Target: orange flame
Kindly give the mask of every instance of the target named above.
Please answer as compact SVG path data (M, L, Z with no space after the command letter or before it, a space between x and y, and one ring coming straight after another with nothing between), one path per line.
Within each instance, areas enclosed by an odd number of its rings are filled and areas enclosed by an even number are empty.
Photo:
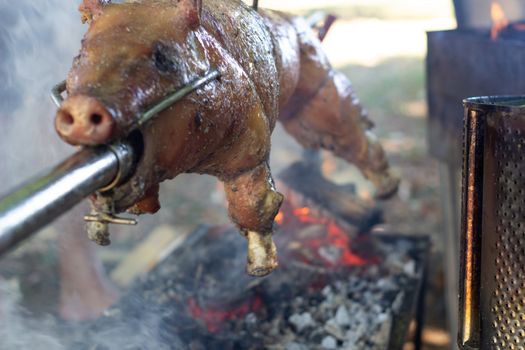
M343 249L343 253L341 258L341 262L345 265L352 266L361 266L365 265L369 262L362 257L357 255L351 251L351 244L350 239L348 236L340 227L333 223L330 223L328 227L328 240L334 245Z
M499 36L500 32L507 27L509 23L504 11L501 5L497 0L493 0L491 4L491 16L492 22L491 35L491 39L496 40Z

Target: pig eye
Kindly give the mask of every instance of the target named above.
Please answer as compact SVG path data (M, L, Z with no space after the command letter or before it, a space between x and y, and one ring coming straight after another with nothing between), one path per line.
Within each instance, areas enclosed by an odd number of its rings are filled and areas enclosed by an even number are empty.
M174 70L176 67L175 63L174 63L166 53L166 48L161 46L157 46L154 51L153 56L154 63L157 69L162 72L168 72Z

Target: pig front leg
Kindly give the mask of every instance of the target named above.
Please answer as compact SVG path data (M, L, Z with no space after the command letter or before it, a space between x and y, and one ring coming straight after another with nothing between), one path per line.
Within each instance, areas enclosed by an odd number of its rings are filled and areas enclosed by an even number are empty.
M257 167L234 178L225 182L225 189L228 202L228 209L231 217L248 241L247 274L254 276L265 276L274 270L278 265L276 246L273 240L273 223L283 200L283 195L276 191L268 164L265 162Z
M159 193L160 188L159 184L154 184L148 189L142 199L140 200L127 210L127 212L137 215L148 214L153 214L160 210Z

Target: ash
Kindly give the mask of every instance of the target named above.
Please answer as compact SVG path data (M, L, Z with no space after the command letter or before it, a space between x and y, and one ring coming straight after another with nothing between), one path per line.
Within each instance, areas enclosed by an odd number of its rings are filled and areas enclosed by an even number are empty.
M256 314L250 313L243 319L245 331L264 344L264 348L271 349L301 350L316 349L392 349L391 344L396 343L394 322L403 322L400 318L406 318L413 300L407 299L414 296L408 291L419 278L415 268L417 262L391 245L381 244L380 251L389 255L384 264L352 268L347 274L333 274L322 289L310 288L292 300L280 299L271 306L276 312L273 318L259 319Z

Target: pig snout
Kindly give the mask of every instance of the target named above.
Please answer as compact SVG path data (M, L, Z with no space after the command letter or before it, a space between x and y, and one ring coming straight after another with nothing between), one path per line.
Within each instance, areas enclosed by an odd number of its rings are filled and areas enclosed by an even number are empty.
M94 145L104 143L111 139L115 122L106 107L99 101L93 97L82 95L76 95L70 97L63 102L57 113L55 121L55 126L58 133L66 142L76 145Z

